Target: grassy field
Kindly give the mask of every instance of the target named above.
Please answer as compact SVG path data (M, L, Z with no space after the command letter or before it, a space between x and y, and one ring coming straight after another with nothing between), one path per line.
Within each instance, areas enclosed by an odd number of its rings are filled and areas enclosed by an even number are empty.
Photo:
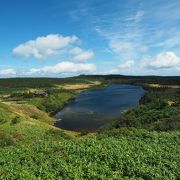
M101 81L102 85L117 82L122 82L122 80L106 80L101 77L95 80L93 76L86 79L80 79L85 77L83 77L79 77L73 85L72 79L64 79L61 83L59 79L51 81L42 80L37 87L35 83L41 79L35 81L26 82L22 79L22 88L20 85L21 80L17 79L17 84L12 84L13 80L7 81L0 81L0 87L6 85L1 89L0 116L0 179L41 179L45 180L54 179L143 179L180 179L179 169L180 149L180 116L180 94L178 88L164 87L149 87L145 82L144 87L148 90L141 100L139 106L123 113L120 119L118 119L103 127L96 133L87 133L67 131L53 127L54 120L50 115L55 111L60 109L79 92L79 89L61 89L62 85L67 86L71 85L76 87L84 82L86 84L92 81ZM38 97L29 91L33 88L46 91L47 96ZM170 84L178 85L175 77L175 82ZM128 82L135 83L128 79ZM138 80L138 84L143 83ZM6 92L5 87L8 89Z

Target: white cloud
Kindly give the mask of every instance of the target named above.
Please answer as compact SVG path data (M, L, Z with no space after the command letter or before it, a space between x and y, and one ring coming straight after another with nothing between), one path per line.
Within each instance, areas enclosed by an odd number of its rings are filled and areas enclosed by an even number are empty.
M159 69L172 69L170 68L179 69L180 67L180 57L179 57L173 52L165 52L161 53L154 57L150 57L142 59L141 62L141 66L145 68L156 69L154 70Z
M112 51L118 56L119 56L119 58L123 60L134 59L135 57L135 49L134 44L126 41L122 41L117 39L111 39L109 43L109 46Z
M126 61L115 68L108 71L108 73L115 74L135 75L170 75L174 74L175 75L179 75L180 67L180 57L178 56L173 52L162 52L164 53L160 53L153 57L147 57L140 60L139 63L136 61L132 60Z
M128 60L130 61L126 61L124 64L120 64L119 67L121 69L129 69L133 67L135 63L133 60Z
M174 35L166 39L165 40L158 43L153 44L152 47L168 48L172 48L178 46L179 46L180 42L179 44L180 40L180 31L179 31L172 34Z
M80 48L78 47L73 48L70 52L70 54L74 55L75 56L71 59L74 61L79 61L80 62L88 60L94 57L94 54L92 50L84 51Z
M134 70L135 61L131 60L127 61L125 61L125 62L120 64L115 68L109 70L104 74L122 74L120 73L124 74L128 74L131 73L132 70Z
M137 12L134 18L135 22L137 22L141 21L145 13L145 12L141 10Z
M130 43L126 42L121 42L117 40L111 40L109 45L110 47L115 53L120 54L131 49L132 48Z
M132 42L117 40L119 39L112 39L111 41L110 39L109 46L112 50L115 53L124 60L132 59L136 58L136 57L138 53L144 53L148 51L148 47L145 45L140 44Z
M44 58L60 55L69 55L70 57L69 59L72 61L77 61L82 62L90 59L94 57L94 54L92 50L88 50L86 51L76 46L81 41L75 36L67 36L65 37L61 35L55 34L50 34L50 35L39 37L34 40L27 41L26 43L20 45L13 49L13 54L16 56L24 57L26 58L30 57L34 57L37 59L46 59Z
M132 21L137 23L142 20L143 17L145 13L144 11L140 10L141 11L137 11L136 14L126 18L125 20L128 21Z
M31 56L37 58L37 59L41 59L45 58L49 56L55 56L60 54L63 49L79 41L78 37L74 36L67 36L65 37L61 35L55 34L48 34L50 35L38 37L34 40L31 40L26 42L22 44L13 49L13 54L16 56L25 57L27 58Z
M63 61L53 66L47 66L40 68L36 68L30 69L30 70L23 73L25 75L50 75L55 74L72 73L78 74L83 73L92 73L96 70L96 66L93 64L77 63L75 63L67 61Z
M138 54L143 54L148 51L147 44L142 37L143 37L145 33L143 30L145 29L140 26L145 15L145 11L138 7L138 8L126 13L120 17L119 16L118 14L114 13L111 17L107 17L106 20L106 25L99 23L99 25L95 27L96 32L103 37L104 37L109 41L108 44L109 48L113 51L115 56L120 56L118 57L122 60L136 59L140 55Z
M10 68L11 69L1 69L0 71L0 75L3 76L16 75L16 71L15 70Z
M82 53L83 50L81 48L77 47L74 48L69 51L71 53L69 54L77 55L81 53Z
M67 36L65 37L61 35L55 34L50 34L50 35L39 37L34 40L27 41L26 43L22 44L21 44L17 47L13 49L13 54L17 56L20 56L28 58L29 57L34 57L37 59L43 59L48 57L57 55L61 54L63 55L67 55L68 59L68 61L63 61L55 65L50 66L46 66L39 68L33 68L29 70L25 71L19 71L18 74L19 76L25 75L29 76L34 75L38 76L48 75L67 74L71 74L73 75L83 73L91 73L95 72L96 68L97 67L93 64L83 63L83 62L92 58L93 58L94 54L92 50L86 50L86 51L77 46L78 45L79 45L80 40L75 36ZM74 62L72 61L76 61L76 63Z

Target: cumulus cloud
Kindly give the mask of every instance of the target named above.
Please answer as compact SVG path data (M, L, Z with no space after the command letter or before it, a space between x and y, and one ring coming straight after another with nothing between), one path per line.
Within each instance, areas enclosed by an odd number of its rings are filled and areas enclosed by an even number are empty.
M79 61L80 62L88 60L94 57L94 54L92 50L84 51L80 48L78 47L73 48L70 52L70 53L75 56L71 59L74 61Z
M16 75L16 71L14 69L8 68L10 69L1 69L0 72L0 76L7 76Z
M78 37L74 36L64 36L56 34L50 34L50 35L39 37L34 40L31 40L24 43L20 45L13 49L13 54L16 56L28 58L29 57L33 57L37 59L46 59L44 58L60 55L68 55L70 60L73 61L77 61L82 62L90 59L94 57L94 54L92 50L84 50L78 47L77 45L79 44L80 40Z
M55 65L50 66L46 66L39 68L33 68L27 71L18 71L18 75L22 76L23 75L31 76L35 75L38 76L49 75L64 74L68 73L73 75L83 73L91 73L95 72L96 68L97 67L93 64L89 64L84 62L86 61L92 58L93 58L94 54L92 50L91 49L87 50L84 50L79 47L78 47L80 40L78 37L74 36L64 36L57 34L49 34L49 35L36 38L35 40L31 40L24 43L25 44L21 44L12 50L14 55L28 58L29 57L33 57L37 59L42 59L53 56L60 55L66 55L68 60L66 61L62 61Z
M76 74L85 73L92 73L96 70L96 66L93 64L79 63L75 63L67 61L63 61L53 66L47 66L40 68L33 68L28 71L27 71L22 74L27 75L50 75L57 74L72 73Z
M165 52L161 53L154 57L148 57L141 60L141 67L148 68L156 70L157 69L169 69L173 68L178 69L180 68L180 57L179 57L173 52Z
M38 59L42 59L47 57L50 56L55 56L60 54L63 49L79 41L78 37L74 36L67 36L65 37L61 35L55 34L48 34L50 35L38 37L34 40L31 40L26 42L22 44L13 49L13 54L16 56L25 57L27 58L32 56Z

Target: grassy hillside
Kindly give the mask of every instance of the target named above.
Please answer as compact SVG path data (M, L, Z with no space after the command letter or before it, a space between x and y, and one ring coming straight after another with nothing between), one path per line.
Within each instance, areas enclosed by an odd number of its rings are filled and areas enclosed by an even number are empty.
M31 92L32 84L36 84L30 80L28 87L22 81L22 88L20 85L21 79L17 79L19 85L13 85L11 80L6 82L7 92L3 87L0 105L0 179L48 179L110 179L178 179L180 176L179 170L180 146L180 116L180 94L178 88L164 87L150 87L146 84L142 84L149 90L142 98L139 106L130 110L124 112L120 118L100 129L97 133L84 135L84 133L67 131L53 127L54 119L49 116L53 111L64 106L79 90L63 90L56 87L58 85L38 88L47 91L47 96L37 97ZM105 80L104 77L97 79L103 83L121 82L121 79ZM86 81L86 83L90 81L97 80L91 77L80 81ZM43 83L47 79L41 79ZM53 84L52 80L47 83ZM129 82L132 80L126 78ZM138 84L143 82L138 81ZM2 85L0 80L0 87ZM151 81L148 83L155 83Z
M20 146L21 147L11 146L0 149L0 165L1 163L0 173L2 179L63 179L127 179L131 178L140 179L177 179L179 176L179 163L178 165L179 151L178 144L179 132L159 133L154 132L150 133L144 130L130 130L125 133L121 130L121 131L114 132L110 135L99 135L89 138L81 140L69 138L57 132L47 131L43 133L41 128L37 129L36 128L31 132L36 132L41 131L37 135L38 137L35 142Z
M14 124L9 121L0 125L0 147L0 179L7 179L75 179L125 179L136 177L136 179L177 179L179 176L179 166L178 162L179 156L180 131L160 132L150 132L146 130L131 128L123 128L113 129L109 131L99 133L90 137L86 136L82 138L76 133L71 133L54 128L46 123L30 119L22 119L18 122Z

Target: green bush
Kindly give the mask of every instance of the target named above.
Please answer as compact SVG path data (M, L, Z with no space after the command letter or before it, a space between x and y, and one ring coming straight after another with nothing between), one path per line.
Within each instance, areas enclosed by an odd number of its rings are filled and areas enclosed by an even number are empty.
M11 121L12 126L13 125L17 124L21 121L21 117L19 116L15 116Z
M37 120L39 117L36 115L31 115L30 118Z
M88 134L88 131L84 130L83 130L81 131L80 132L80 136L84 136Z
M2 147L9 146L14 144L14 139L2 131L0 131L0 147Z
M66 139L70 139L70 137L63 132L64 131L53 129L49 130L48 129L47 135L48 135L54 139L57 140Z
M6 122L5 118L1 117L0 118L0 124L4 123L5 122Z
M176 116L173 116L169 118L167 118L162 121L158 121L151 125L150 129L152 129L158 131L166 131L179 130L180 128L180 115Z
M10 117L11 113L10 109L6 104L0 103L0 124L2 124L10 120Z

